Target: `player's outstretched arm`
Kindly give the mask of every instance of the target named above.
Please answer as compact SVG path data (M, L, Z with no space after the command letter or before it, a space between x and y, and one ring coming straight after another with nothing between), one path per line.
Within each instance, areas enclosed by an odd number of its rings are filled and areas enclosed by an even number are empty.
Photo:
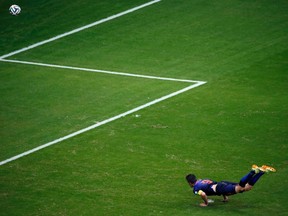
M223 196L223 202L228 202L228 196L224 195Z
M204 207L208 206L208 199L206 193L200 190L199 193L199 194L203 200L204 202L205 203L201 203L200 206Z

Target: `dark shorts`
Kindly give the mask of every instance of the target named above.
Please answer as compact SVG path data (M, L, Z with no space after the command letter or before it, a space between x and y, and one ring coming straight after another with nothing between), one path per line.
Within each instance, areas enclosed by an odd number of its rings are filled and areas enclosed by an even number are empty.
M218 182L216 187L216 191L217 195L231 195L236 194L235 189L235 188L237 184L230 182L232 183L226 182Z

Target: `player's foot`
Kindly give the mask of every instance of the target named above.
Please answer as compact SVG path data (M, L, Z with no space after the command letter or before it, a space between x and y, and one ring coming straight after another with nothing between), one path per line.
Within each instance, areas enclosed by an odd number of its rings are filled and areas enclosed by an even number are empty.
M254 173L259 173L261 169L260 170L260 166L259 168L258 166L254 164L254 166L253 164L251 169L254 171L256 172Z
M260 167L260 170L263 172L267 173L272 172L276 172L276 169L272 167L266 165L262 165L262 167Z

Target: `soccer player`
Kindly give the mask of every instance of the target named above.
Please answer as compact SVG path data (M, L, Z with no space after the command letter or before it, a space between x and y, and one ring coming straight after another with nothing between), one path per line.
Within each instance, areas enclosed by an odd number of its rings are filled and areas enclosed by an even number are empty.
M199 205L203 207L208 206L208 196L218 195L219 196L223 195L223 201L226 202L228 201L228 196L247 191L251 190L254 185L260 178L264 174L270 172L276 172L275 168L265 165L258 167L257 165L253 165L251 171L241 179L239 183L224 181L217 182L209 179L201 179L197 180L196 176L193 174L189 174L185 177L188 183L193 189L193 194L200 195L204 202Z

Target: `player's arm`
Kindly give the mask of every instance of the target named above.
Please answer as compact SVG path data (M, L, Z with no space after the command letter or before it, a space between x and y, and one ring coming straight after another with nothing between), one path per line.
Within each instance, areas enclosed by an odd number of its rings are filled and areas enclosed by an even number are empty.
M201 190L197 193L201 196L202 200L203 198L204 203L202 203L199 205L203 207L208 206L208 199L206 193Z
M228 202L228 196L224 195L223 196L223 202Z

